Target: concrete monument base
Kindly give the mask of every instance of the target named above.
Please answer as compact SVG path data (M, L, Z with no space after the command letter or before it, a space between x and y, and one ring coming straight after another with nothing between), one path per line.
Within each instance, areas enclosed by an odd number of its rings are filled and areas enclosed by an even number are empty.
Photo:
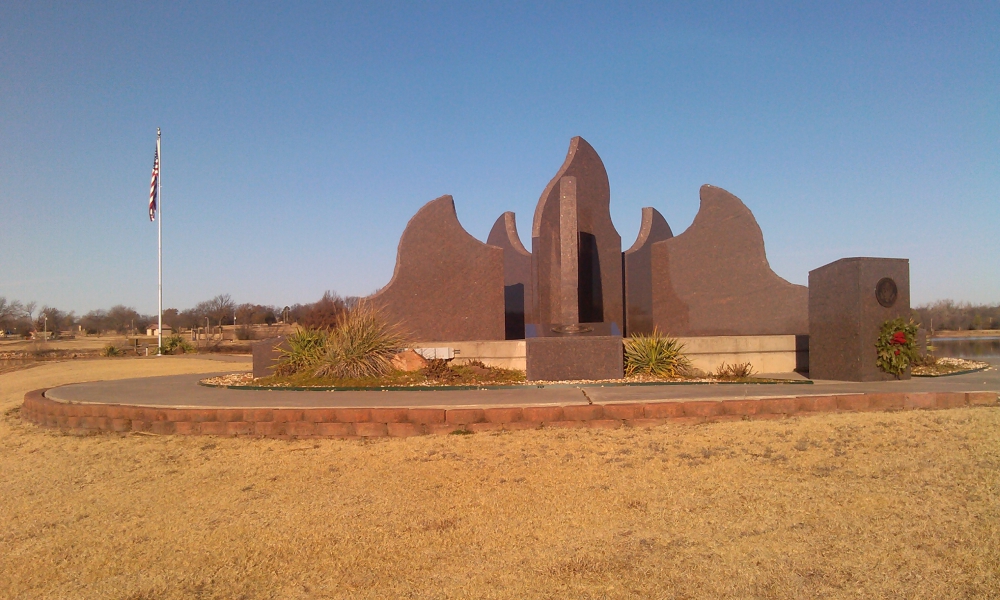
M531 381L598 380L623 378L624 374L622 336L614 323L586 323L573 325L530 325L526 327L526 380Z

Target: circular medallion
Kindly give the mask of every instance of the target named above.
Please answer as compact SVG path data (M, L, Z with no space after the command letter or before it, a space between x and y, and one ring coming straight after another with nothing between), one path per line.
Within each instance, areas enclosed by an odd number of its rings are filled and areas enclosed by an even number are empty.
M876 286L875 293L878 303L882 306L888 308L893 306L897 300L898 292L896 284L893 279L886 277L879 280Z
M569 324L565 325L559 325L551 327L551 332L566 334L576 334L585 333L593 331L593 327L582 324Z

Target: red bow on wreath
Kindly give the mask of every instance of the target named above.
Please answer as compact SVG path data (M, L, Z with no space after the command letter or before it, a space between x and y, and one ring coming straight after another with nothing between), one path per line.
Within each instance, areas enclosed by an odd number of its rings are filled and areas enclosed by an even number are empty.
M896 331L890 341L891 344L898 345L905 345L907 341L906 340L905 333L902 331Z

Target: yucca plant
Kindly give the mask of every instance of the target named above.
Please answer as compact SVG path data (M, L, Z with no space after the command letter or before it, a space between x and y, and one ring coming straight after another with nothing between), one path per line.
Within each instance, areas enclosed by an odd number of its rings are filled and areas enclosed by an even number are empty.
M120 349L113 345L107 345L101 352L101 356L108 357L121 356L124 352Z
M281 355L275 367L275 374L283 376L292 375L310 369L316 365L325 353L328 335L325 330L301 328L286 338L285 342L280 349Z
M663 378L680 376L689 373L691 366L691 361L683 354L684 346L676 339L663 335L655 328L651 335L635 334L624 340L624 349L625 371L626 376L639 375L650 375Z
M175 334L164 340L164 344L160 348L160 354L182 354L192 352L196 349L179 334Z
M314 373L316 377L332 377L344 379L356 379L383 376L392 371L391 358L405 346L405 338L396 327L388 322L377 307L368 302L359 302L352 309L338 317L336 326L328 335L325 350Z

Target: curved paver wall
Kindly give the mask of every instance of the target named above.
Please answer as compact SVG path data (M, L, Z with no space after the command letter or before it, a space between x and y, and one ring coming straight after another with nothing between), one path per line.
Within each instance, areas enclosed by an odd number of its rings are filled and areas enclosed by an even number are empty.
M22 409L22 418L41 426L82 433L137 431L161 434L247 436L277 438L333 437L344 438L391 436L397 437L463 431L512 430L557 427L617 428L623 426L647 427L670 423L698 423L737 420L778 419L793 415L843 411L880 411L953 408L969 406L997 406L998 392L895 393L800 396L777 398L544 406L464 408L161 408L114 404L65 403L45 398L43 389L26 393Z

